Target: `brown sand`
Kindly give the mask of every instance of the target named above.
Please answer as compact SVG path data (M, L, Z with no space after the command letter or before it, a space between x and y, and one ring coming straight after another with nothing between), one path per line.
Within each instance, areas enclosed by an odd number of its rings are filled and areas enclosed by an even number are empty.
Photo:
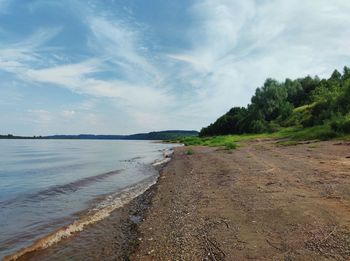
M139 245L130 260L350 260L350 143L330 141L284 147L277 145L275 141L253 141L235 150L229 151L205 147L192 147L194 155L186 155L187 147L176 148L173 158L163 170L145 219L139 226Z
M253 141L235 150L229 151L205 147L192 147L194 155L186 155L187 147L176 148L172 159L161 171L159 182L145 193L122 208L115 211L106 219L90 226L76 235L42 251L37 251L24 256L19 260L180 260L350 260L350 143L333 141L304 144L285 147L277 145L275 141Z

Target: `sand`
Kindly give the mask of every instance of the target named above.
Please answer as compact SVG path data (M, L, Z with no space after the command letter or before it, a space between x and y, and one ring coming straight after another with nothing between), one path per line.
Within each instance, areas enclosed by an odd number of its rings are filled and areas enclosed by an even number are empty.
M230 151L204 147L192 147L193 155L186 155L187 147L176 148L172 159L163 170L143 222L138 225L138 245L130 257L131 260L350 260L350 143L334 141L300 144L293 146L279 146L274 140L247 142L242 147Z
M107 218L93 225L72 237L42 251L38 251L25 256L20 260L350 260L350 142L332 141L300 144L293 146L280 146L273 140L259 140L242 144L238 149L229 151L216 148L202 147L176 147L171 161L160 167L160 177L157 184L122 208L115 211ZM195 152L191 155L185 154L189 148Z

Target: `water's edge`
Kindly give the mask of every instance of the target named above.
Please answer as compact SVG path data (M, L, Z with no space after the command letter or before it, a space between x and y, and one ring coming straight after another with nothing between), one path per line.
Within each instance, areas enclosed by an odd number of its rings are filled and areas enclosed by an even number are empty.
M100 221L110 216L115 212L120 212L117 214L121 215L120 221L123 227L121 232L126 239L122 244L121 251L118 255L123 259L128 257L134 250L137 244L137 223L143 220L145 214L150 205L156 189L161 171L170 160L173 149L167 149L163 151L163 159L157 160L151 165L159 172L157 176L148 178L143 182L137 184L123 189L113 194L113 202L106 207L76 221L64 227L58 229L34 242L31 246L22 249L10 255L4 257L3 261L18 260L46 260L51 258L45 254L46 249L55 245L59 245L61 240L69 240L68 238L81 232L85 227Z

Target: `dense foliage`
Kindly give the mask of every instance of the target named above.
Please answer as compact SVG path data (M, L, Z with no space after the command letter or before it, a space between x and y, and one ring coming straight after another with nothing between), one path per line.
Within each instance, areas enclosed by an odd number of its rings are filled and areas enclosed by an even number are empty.
M262 87L256 89L255 95L251 98L251 103L246 107L234 107L207 127L201 130L200 136L208 136L234 134L253 133L273 132L283 127L299 126L305 128L320 125L329 125L333 133L350 133L350 68L345 66L342 74L335 70L329 79L319 79L317 76L313 78L309 76L295 80L287 79L282 83L272 79L267 79Z

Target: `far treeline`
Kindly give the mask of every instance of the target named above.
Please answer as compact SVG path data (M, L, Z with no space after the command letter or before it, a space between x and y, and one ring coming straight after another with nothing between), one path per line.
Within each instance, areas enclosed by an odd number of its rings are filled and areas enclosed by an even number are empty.
M180 137L190 137L197 136L199 132L192 130L193 131L181 130L169 130L165 131L158 131L146 133L142 133L127 135L98 135L90 134L68 135L63 135L41 136L16 136L11 134L5 135L0 135L0 139L70 139L93 140L165 140L176 139Z
M306 128L316 126L322 126L327 127L328 131L325 138L331 138L338 135L350 133L350 68L344 67L342 74L336 70L334 71L329 79L321 79L317 76L313 78L309 76L295 80L287 79L283 82L279 82L273 79L267 79L262 87L256 89L255 94L251 99L251 103L246 107L234 107L207 127L203 128L200 132L200 136L209 136L234 134L274 132L284 127L293 127Z

